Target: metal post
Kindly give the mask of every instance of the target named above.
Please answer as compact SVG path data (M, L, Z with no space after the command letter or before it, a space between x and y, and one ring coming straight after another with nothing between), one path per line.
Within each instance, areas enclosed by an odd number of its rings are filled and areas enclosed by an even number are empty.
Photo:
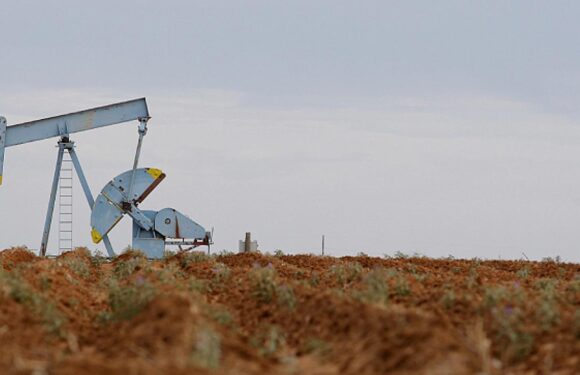
M251 232L246 232L245 237L244 248L244 252L246 252L246 253L251 251Z
M326 255L325 254L325 235L322 235L322 256Z
M49 237L55 202L58 185L64 152L64 143L62 137L58 144L59 148L53 180L51 192L49 200L45 223L40 250L40 255L45 257Z
M134 182L135 172L137 168L141 150L143 139L147 132L147 122L149 118L139 118L140 123L138 129L139 136L138 143L134 160L133 171L131 177L127 199L128 203L132 202L133 188Z
M80 183L82 187L87 201L91 210L93 209L94 203L94 199L87 181L83 171L79 160L75 150L74 149L74 143L70 141L70 147L66 147L69 153L77 174ZM116 255L109 240L108 235L104 235L103 240L109 257L113 257Z

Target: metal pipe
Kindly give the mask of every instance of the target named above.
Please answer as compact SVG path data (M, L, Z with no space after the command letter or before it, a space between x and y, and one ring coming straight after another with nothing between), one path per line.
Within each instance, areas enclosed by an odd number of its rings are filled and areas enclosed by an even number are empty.
M41 245L39 251L41 256L45 256L46 254L47 247L53 215L54 207L59 180L62 163L64 152L64 143L62 138L58 143L59 148L58 153L50 196L48 206L45 222Z
M139 118L140 123L138 129L139 136L138 143L135 155L132 173L128 192L127 201L130 204L133 200L132 196L133 194L133 189L135 174L138 164L142 145L143 139L147 132L147 122L149 118Z

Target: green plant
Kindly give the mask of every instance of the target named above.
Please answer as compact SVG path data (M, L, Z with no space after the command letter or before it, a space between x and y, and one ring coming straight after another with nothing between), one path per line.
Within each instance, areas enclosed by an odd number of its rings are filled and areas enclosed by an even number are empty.
M250 279L253 297L263 303L270 303L275 300L278 304L289 309L294 309L296 305L296 298L293 289L290 285L280 285L278 282L276 270L270 265L263 267L254 267L250 274Z
M349 262L337 265L333 265L330 269L330 274L335 277L340 285L344 287L345 286L356 280L359 280L361 276L363 269L359 262Z
M132 250L128 250L127 252L122 255L126 257L125 259L117 260L114 266L113 271L114 276L118 279L124 279L128 277L137 271L145 268L149 265L146 256L141 252Z
M275 250L274 255L274 256L279 257L280 257L284 256L284 252L282 250L279 249Z
M396 278L395 279L395 291L397 295L402 296L407 296L411 294L411 290L407 280L405 276L401 274L397 274Z
M230 313L226 308L222 306L210 305L205 305L204 309L207 315L213 320L219 324L225 326L230 327L233 323L233 319Z
M507 362L520 361L529 355L533 348L534 339L532 335L524 330L523 315L522 311L516 307L509 307L505 308L496 308L492 309L492 321L494 330L496 335L496 341L500 350Z
M36 292L15 272L6 272L0 268L0 285L5 285L9 296L15 301L23 305L33 313L38 316L49 333L58 335L62 334L61 328L65 322L64 318L53 303L49 301L40 294Z
M143 279L137 280L136 282L122 285L114 279L109 282L109 303L111 310L110 316L105 316L106 320L117 321L127 320L132 318L139 314L151 301L156 296L156 291L152 285Z
M259 301L265 303L269 303L273 301L276 291L276 270L270 265L266 267L254 267L250 274L250 279L252 290L252 295Z
M293 289L290 285L277 285L275 291L277 303L291 310L293 310L296 306L296 298Z
M90 268L88 262L84 259L80 257L73 256L69 256L60 260L60 263L69 269L82 278L87 278L90 274Z
M451 289L447 289L442 296L440 300L445 309L449 310L450 309L454 306L456 301L456 297L454 291Z
M191 357L194 364L200 367L208 369L215 369L219 368L221 357L222 356L221 339L220 335L210 327L201 327L196 333L193 351Z
M259 330L257 334L250 339L250 343L257 348L259 353L264 356L270 358L274 356L285 344L285 337L282 331L279 327L275 326L268 326Z
M580 308L576 308L574 315L573 326L573 331L577 339L580 339Z
M189 267L191 265L197 263L208 262L212 260L211 256L210 256L203 252L195 251L191 251L193 252L188 252L184 254L184 256L180 259L180 263L181 267L185 269Z
M394 257L394 258L399 259L405 259L409 258L409 255L405 254L405 253L400 251L396 251Z
M213 272L213 278L214 284L220 284L228 280L231 276L231 271L229 267L223 263L220 262L216 262L212 270Z
M516 276L520 279L524 280L528 278L530 276L531 272L528 266L524 266L516 272Z
M354 296L364 302L382 304L386 304L389 298L389 287L387 279L389 276L387 271L383 268L377 268L372 270L364 277L362 290L355 292Z
M306 354L311 354L323 357L327 356L331 351L330 347L328 343L319 339L313 338L306 341L302 347L301 351Z

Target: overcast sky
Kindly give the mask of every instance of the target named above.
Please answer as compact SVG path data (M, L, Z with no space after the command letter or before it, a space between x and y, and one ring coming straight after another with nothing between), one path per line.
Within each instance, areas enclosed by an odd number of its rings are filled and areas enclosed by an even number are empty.
M169 175L142 205L144 209L176 208L209 229L215 227L215 250L235 250L246 231L251 231L264 251L319 252L322 233L326 235L327 251L334 255L365 253L380 256L398 251L436 256L539 259L558 255L567 260L580 262L580 3L572 1L203 1L21 1L5 1L0 8L0 113L12 124L144 96L153 117L144 144L141 165L160 168ZM24 244L36 250L39 246L56 155L56 139L6 149L4 184L0 189L0 248ZM131 167L137 139L136 122L74 135L78 153L95 196L110 179ZM75 189L75 245L90 245L89 208L78 184ZM127 217L111 234L117 251L130 244L130 221ZM53 225L51 252L56 252L57 228Z

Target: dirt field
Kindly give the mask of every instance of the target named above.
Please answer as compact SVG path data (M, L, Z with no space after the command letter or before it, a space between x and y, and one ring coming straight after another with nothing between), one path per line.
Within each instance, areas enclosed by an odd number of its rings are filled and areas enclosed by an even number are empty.
M194 373L261 374L580 374L580 265L555 262L490 261L413 258L330 257L245 254L212 256L196 253L169 256L163 261L149 262L137 253L126 253L109 262L78 249L54 259L40 259L24 249L11 249L0 252L0 374L190 374Z

